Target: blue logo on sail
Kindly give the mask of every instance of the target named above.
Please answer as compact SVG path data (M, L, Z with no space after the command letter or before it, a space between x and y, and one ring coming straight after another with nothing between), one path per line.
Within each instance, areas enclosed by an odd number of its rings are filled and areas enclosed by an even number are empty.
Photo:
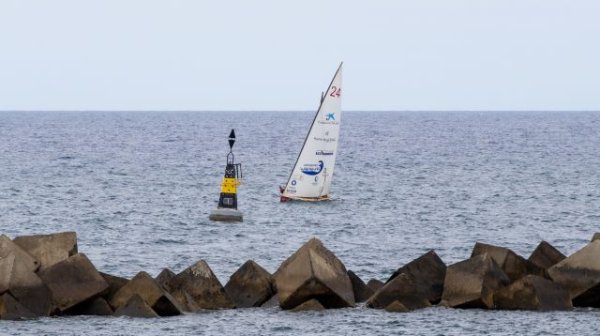
M326 121L335 121L335 113L331 112L330 112L326 114Z
M301 169L302 173L307 174L305 175L313 176L317 175L323 170L324 166L324 162L320 160L317 164L304 164L304 165Z

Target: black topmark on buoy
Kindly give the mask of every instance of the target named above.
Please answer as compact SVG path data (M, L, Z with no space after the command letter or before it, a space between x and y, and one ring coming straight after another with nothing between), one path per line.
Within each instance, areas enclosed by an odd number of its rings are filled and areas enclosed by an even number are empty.
M228 141L230 148L227 158L224 176L221 185L221 190L217 209L213 210L210 214L209 219L214 221L237 222L243 221L243 215L237 208L237 187L240 183L242 175L241 163L235 163L232 149L236 139L234 130L232 129L229 135Z
M230 149L230 153L232 150L232 148L235 142L235 133L233 128L230 133L228 141L229 143Z

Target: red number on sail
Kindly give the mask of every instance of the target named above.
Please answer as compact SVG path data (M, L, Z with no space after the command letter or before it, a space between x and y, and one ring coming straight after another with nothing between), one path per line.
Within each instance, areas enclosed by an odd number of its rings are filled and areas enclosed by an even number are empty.
M332 86L332 89L330 95L332 97L337 97L341 96L341 88L335 87L337 86Z

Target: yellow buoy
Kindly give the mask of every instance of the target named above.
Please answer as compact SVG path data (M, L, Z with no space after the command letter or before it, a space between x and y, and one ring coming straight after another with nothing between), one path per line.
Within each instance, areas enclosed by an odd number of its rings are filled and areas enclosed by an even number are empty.
M225 171L221 186L220 195L217 209L213 210L209 215L209 219L214 221L235 222L239 222L243 221L243 215L237 208L237 187L240 183L242 176L241 163L234 163L234 156L232 150L233 145L236 139L234 130L232 129L229 136L230 151L227 155L227 159Z

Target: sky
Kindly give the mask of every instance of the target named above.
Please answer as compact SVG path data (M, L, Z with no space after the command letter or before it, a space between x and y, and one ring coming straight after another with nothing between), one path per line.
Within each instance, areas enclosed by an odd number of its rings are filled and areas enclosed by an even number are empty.
M340 62L344 62L343 110L600 110L600 0L393 0L388 1L318 0L291 1L115 0L0 0L0 110L314 110Z

